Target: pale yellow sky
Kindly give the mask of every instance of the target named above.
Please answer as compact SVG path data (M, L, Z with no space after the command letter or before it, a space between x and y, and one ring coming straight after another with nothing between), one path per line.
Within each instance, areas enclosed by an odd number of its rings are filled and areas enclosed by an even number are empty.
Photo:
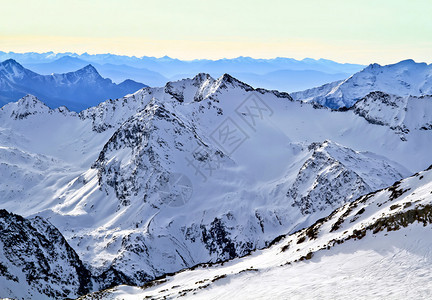
M230 0L208 1L186 0L181 1L103 0L77 0L73 1L49 0L18 0L10 1L0 0L0 51L12 51L19 52L36 51L111 53L141 56L169 56L184 59L248 56L266 58L281 56L301 59L305 57L324 58L345 62L368 63L372 62L389 63L408 58L431 63L432 48L432 0L364 0L360 1L344 0L299 0L238 1Z

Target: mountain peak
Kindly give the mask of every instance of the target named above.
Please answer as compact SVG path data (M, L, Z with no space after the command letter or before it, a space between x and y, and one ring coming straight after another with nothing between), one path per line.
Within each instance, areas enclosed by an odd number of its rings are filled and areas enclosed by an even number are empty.
M365 68L365 70L370 69L376 69L382 67L380 64L376 63L373 63L371 64Z
M99 74L95 67L91 64L89 64L87 65L81 69L79 69L84 71L85 69L85 71Z
M131 79L126 79L119 84L137 84L142 85L142 84L135 81ZM144 86L146 86L145 84Z
M400 67L408 69L430 69L426 63L424 62L417 62L412 59L405 59L407 60L403 60L393 65L393 66L398 67Z
M414 64L418 64L412 59L405 59L407 60L403 60L396 64L399 65Z
M371 69L375 69L393 67L414 67L420 65L428 65L424 63L418 63L416 62L412 59L406 59L396 63L384 66L377 63L373 63L368 66L365 70Z
M64 74L60 74L61 76L65 75L69 77L70 76L77 76L81 78L83 78L87 80L92 80L103 79L102 77L93 65L89 64L84 67L76 71L70 72Z
M225 73L220 77L222 81L227 82L240 81L238 80L229 74L227 73Z
M16 102L13 102L6 105L0 111L10 115L13 119L23 119L30 115L37 114L37 113L46 112L50 111L50 108L47 106L34 95L28 94Z
M49 107L54 108L63 105L67 105L70 110L77 111L82 110L109 98L118 98L131 93L135 92L146 85L130 80L128 80L120 84L113 83L111 79L102 77L93 65L89 64L75 71L60 74L56 73L49 75L41 75L23 67L13 59L10 59L0 63L0 76L1 104L15 101L28 93L34 94L44 99ZM65 56L64 59L69 60L74 60L74 57ZM83 65L79 63L79 68Z
M166 55L164 56L159 58L160 61L168 62L176 60Z
M31 108L40 107L45 107L49 108L46 105L35 96L30 94L28 94L19 100L18 99L17 105L21 107Z
M220 83L229 84L233 86L237 86L242 88L246 90L253 90L253 88L249 85L241 81L227 73L224 73L218 80Z
M19 64L16 60L12 59L8 59L4 61L0 64L4 65L11 64L19 65Z
M67 56L63 56L56 60L56 62L65 62L63 63L70 62L84 62L84 61L76 57L71 57L73 56L65 55Z
M118 84L119 87L126 88L126 89L136 91L149 86L146 85L141 83L140 83L130 79L127 79L122 82Z
M207 73L198 73L197 75L193 77L193 81L196 82L202 82L208 79L212 79L211 75Z
M24 67L15 60L13 59L8 59L0 63L0 67L2 67L9 73L16 73L17 70L21 71L25 69Z

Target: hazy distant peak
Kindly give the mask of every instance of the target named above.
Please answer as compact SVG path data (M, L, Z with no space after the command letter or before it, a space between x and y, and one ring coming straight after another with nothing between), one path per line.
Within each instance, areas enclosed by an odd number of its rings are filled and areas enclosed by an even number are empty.
M397 65L411 65L418 64L412 59L405 59L407 60L403 60L396 64Z
M4 68L3 69L9 72L11 72L14 70L24 70L24 67L15 60L13 59L8 59L0 63L0 66Z
M74 81L79 79L80 80L85 81L89 84L96 81L107 80L112 81L109 79L104 79L99 73L93 65L89 64L84 67L75 71L62 74L54 74L54 76L63 78L63 80Z
M8 59L4 61L0 64L5 65L20 65L16 60L12 59Z
M88 65L77 71L84 71L90 73L95 73L99 74L95 67L93 65L89 64Z
M0 104L5 104L20 98L29 93L34 94L44 100L50 108L54 108L65 105L70 109L75 111L79 111L96 104L109 98L117 98L134 92L147 85L130 80L125 81L121 84L115 84L108 78L103 78L91 63L76 71L65 73L46 75L42 75L35 73L24 67L14 60L10 59L0 64Z
M58 62L84 62L84 61L76 57L67 55L65 56L63 56L56 60Z

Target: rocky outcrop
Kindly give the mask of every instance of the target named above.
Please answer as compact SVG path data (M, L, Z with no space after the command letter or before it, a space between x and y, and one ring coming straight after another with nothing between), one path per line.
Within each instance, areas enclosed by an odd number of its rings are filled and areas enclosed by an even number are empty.
M28 299L37 299L50 298L54 299L74 297L88 293L92 288L92 282L90 273L83 264L76 253L69 245L59 231L47 221L39 217L29 219L10 213L5 210L0 210L0 296L14 297Z

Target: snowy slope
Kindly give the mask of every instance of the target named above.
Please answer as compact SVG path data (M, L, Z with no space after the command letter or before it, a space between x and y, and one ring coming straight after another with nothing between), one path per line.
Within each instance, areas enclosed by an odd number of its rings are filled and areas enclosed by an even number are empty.
M60 230L95 277L103 278L98 289L120 282L140 284L161 275L204 262L222 260L246 254L254 249L265 247L276 236L308 226L340 205L370 191L384 187L425 167L430 163L431 131L413 128L403 139L389 127L371 123L353 111L334 111L295 101L288 94L254 88L226 74L215 79L204 73L192 78L170 83L160 88L145 88L123 98L107 101L78 114L61 109L51 110L31 96L5 106L0 111L0 142L7 157L0 157L3 169L8 171L1 182L3 191L2 208L27 216L42 215ZM44 171L36 166L39 160L48 166ZM226 136L227 129L235 130L236 136ZM23 204L23 193L32 194ZM18 155L18 160L11 160L12 155Z
M417 63L412 60L406 60L395 64L383 66L376 64L372 64L343 81L339 81L304 91L292 93L292 97L297 100L309 101L313 101L325 106L332 108L349 107L353 106L356 102L371 92L379 91L403 97L406 96L420 96L432 94L432 66L425 63Z
M329 299L344 299L348 298L365 299L375 298L396 299L426 299L432 296L431 273L432 257L430 236L432 227L432 165L428 170L418 173L387 188L361 197L356 200L337 209L327 217L319 220L312 226L293 234L276 238L268 249L257 251L246 257L214 265L202 265L170 275L149 283L142 287L121 286L86 296L79 299L169 299L178 298L219 299L233 296L243 299L277 299L281 298L298 299L310 298Z
M52 108L56 108L60 106L67 106L70 110L78 111L97 104L111 97L116 98L134 92L146 85L130 80L126 80L119 84L115 84L109 78L102 78L95 68L90 64L76 71L63 74L40 75L25 68L16 61L10 59L0 63L0 104L2 105L29 94L33 94L45 100L47 105Z

